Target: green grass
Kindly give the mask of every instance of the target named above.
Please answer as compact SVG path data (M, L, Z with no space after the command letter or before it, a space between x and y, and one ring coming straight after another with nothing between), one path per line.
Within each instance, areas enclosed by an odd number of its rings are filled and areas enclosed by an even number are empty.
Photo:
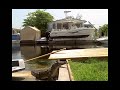
M69 61L70 67L75 81L108 81L108 58L106 58L103 60L101 60L97 58L89 58L86 60L81 61L79 60L73 60Z

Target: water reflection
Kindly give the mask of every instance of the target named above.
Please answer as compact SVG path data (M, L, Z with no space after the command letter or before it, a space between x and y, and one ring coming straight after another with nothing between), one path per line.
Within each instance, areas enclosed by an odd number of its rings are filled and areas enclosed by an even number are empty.
M40 69L38 70L43 69L47 69L51 67L51 65L56 61L54 60L49 60L45 59L47 60L43 59L35 59L37 60L30 61L26 63L26 70L35 70Z
M49 48L47 47L49 46L44 46L34 45L36 46L32 45L27 46L23 45L25 46L21 46L18 44L12 44L12 59L16 59L21 58L25 60L26 60L39 56L50 52ZM48 56L38 59L36 59L32 61L27 62L25 63L26 69L27 70L42 69L49 68L52 64L54 61L50 60L48 60L49 54Z
M21 56L20 44L16 43L15 43L13 44L12 45L12 59L18 59L19 58L20 60Z
M57 50L55 49L59 50L58 49L66 48L67 50L72 49L79 49L92 48L96 48L98 46L94 44L95 45L66 45L64 46L60 45L62 46L57 45L51 46L53 45L49 46L50 51L51 50Z
M22 56L23 54L24 59L30 59L37 56L41 55L41 47L39 46L22 46L20 47L21 53Z

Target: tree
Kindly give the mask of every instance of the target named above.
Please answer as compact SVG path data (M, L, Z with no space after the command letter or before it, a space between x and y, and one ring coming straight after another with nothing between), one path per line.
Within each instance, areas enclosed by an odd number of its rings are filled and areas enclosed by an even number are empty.
M41 30L41 35L44 36L45 36L45 31L46 33L48 23L53 21L54 17L49 13L44 11L38 10L34 11L36 12L28 13L27 17L28 16L25 20L24 18L23 26L34 26L40 30Z
M108 24L104 24L103 26L99 27L99 32L100 36L108 36Z

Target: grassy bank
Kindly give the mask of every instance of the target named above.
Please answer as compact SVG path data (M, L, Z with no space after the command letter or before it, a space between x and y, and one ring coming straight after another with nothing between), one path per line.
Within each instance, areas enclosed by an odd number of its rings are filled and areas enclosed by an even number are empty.
M103 59L93 58L89 58L86 60L81 60L83 61L79 60L70 60L69 62L72 73L75 81L108 81L108 58Z

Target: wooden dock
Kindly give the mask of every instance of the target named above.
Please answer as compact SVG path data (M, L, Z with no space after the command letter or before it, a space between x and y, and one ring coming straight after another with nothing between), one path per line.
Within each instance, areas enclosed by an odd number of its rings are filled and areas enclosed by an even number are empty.
M49 59L55 60L58 59L73 59L78 58L91 57L108 57L108 48L92 48L88 49L79 49L67 50L63 50L56 53L50 55Z

